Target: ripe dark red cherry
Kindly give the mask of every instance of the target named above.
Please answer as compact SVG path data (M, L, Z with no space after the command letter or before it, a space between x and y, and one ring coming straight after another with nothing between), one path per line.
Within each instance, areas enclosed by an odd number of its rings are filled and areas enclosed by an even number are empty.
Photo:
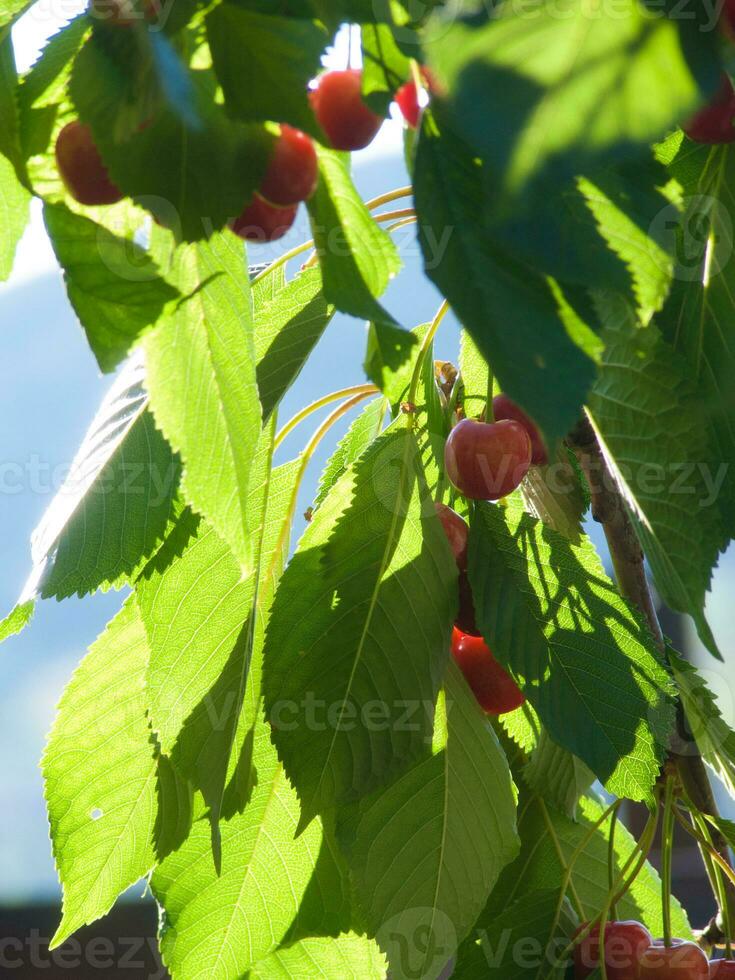
M261 242L270 242L282 237L291 227L295 219L298 208L297 204L286 207L278 207L274 206L255 193L251 202L231 225L232 230L242 238L250 241Z
M735 980L735 960L720 959L718 960L711 960L709 965L710 969L710 980Z
M693 140L700 143L711 144L729 143L735 141L735 91L728 75L723 72L720 87L710 103L697 112L683 127L685 133Z
M472 499L497 500L507 495L518 486L530 467L532 451L531 440L523 425L511 419L489 424L470 419L463 419L452 429L445 446L445 464L447 475L455 487L464 495Z
M452 635L452 653L455 661L462 671L476 699L485 712L489 714L498 715L514 710L524 703L525 697L511 677L495 659L492 653L482 638L466 634L455 626Z
M639 962L644 952L651 946L653 941L650 932L640 922L632 921L609 921L606 926L604 939L605 959L608 980L638 980ZM599 926L595 926L587 937L575 947L574 956L575 979L585 978L591 975L599 965L600 955ZM582 931L583 925L578 931Z
M639 965L638 980L708 980L710 975L708 960L701 948L694 943L675 939L671 947L665 947L662 942L655 942L643 953Z
M121 200L123 196L116 186L112 183L92 137L90 128L76 119L69 123L60 131L56 141L55 152L58 171L70 195L81 204L89 206L111 204Z
M361 71L354 68L328 72L319 77L316 88L310 93L311 104L318 121L335 149L346 151L363 149L372 141L382 124L383 118L372 111L361 98Z
M274 146L265 177L259 190L259 194L273 205L284 207L307 200L313 193L316 187L318 178L318 164L317 155L312 141L304 132L284 124Z
M531 463L536 464L544 464L548 462L548 456L546 448L537 426L529 416L514 402L506 394L499 394L493 398L493 413L496 421L507 420L514 420L520 423L526 430L531 441L532 451Z
M467 568L467 553L469 528L465 520L451 508L441 503L436 503L435 507L437 515L441 523L460 571L464 572Z

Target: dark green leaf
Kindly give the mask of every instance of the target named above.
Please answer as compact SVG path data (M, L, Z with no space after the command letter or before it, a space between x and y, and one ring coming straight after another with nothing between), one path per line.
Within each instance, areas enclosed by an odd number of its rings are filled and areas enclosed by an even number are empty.
M485 928L479 929L476 943L465 943L452 976L454 980L473 980L481 976L490 980L520 980L539 975L542 967L545 980L561 980L567 964L559 961L559 954L572 938L578 921L568 898L561 898L557 887L530 892L520 897L506 909L501 910L499 916Z
M704 28L704 7L688 19L667 15L636 0L624 0L614 9L600 9L592 15L583 0L562 0L561 5L544 0L533 0L521 8L504 8L503 14L451 22L438 17L434 37L428 37L427 49L444 83L449 86L452 118L472 147L491 164L502 194L517 197L535 178L551 176L556 182L589 171L594 165L632 157L643 147L660 138L717 89L719 72L716 31Z
M427 112L418 146L414 189L419 221L419 235L427 274L442 291L494 371L501 388L539 422L549 444L564 436L576 419L594 376L594 364L583 347L594 353L598 344L571 308L563 305L559 292L531 270L500 252L484 229L478 209L483 196L481 168L467 147L447 130L440 132Z
M526 514L516 498L508 498L507 506L477 503L470 536L469 569L479 626L495 655L516 676L552 739L584 761L611 791L632 799L651 799L673 720L670 679L658 659L651 636L608 579L593 547L586 538L579 547Z
M668 346L654 325L639 330L624 304L607 295L599 300L604 309L606 347L599 374L589 400L589 409L622 490L630 503L639 536L658 589L668 606L692 616L702 641L717 655L716 643L704 615L705 594L709 588L712 570L727 540L717 505L717 481L725 476L721 466L713 470L705 417L690 380L690 363Z
M665 337L686 361L688 378L695 384L711 436L713 478L723 481L717 502L729 537L735 537L735 428L732 423L735 412L735 261L733 218L735 203L732 186L735 179L735 153L728 147L705 147L684 139L680 133L668 149L670 169L685 191L685 207L677 240L678 264L671 296L658 322ZM671 207L665 216L671 221L675 216Z
M308 83L319 71L322 53L330 38L322 26L313 21L261 14L245 9L234 2L224 2L215 7L206 19L207 33L216 72L224 92L226 108L231 115L248 122L276 121L288 123L317 137L322 135L308 100Z

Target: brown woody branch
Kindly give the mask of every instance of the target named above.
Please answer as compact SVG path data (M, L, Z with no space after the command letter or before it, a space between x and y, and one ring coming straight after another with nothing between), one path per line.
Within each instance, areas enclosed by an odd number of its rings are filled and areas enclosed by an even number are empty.
M620 592L639 609L649 625L654 641L663 654L665 643L645 573L644 558L626 503L606 462L595 432L588 418L584 415L566 439L570 447L574 451L585 474L590 488L592 516L603 526ZM685 755L670 754L669 762L675 766L685 795L701 813L718 817L718 810L706 768L700 755L696 752ZM721 915L715 915L700 935L710 945L724 942ZM713 829L713 842L716 849L729 864L730 860L729 848L724 838ZM735 889L729 879L726 884L731 920L735 922ZM684 731L685 721L682 705L680 701L677 705L678 721Z

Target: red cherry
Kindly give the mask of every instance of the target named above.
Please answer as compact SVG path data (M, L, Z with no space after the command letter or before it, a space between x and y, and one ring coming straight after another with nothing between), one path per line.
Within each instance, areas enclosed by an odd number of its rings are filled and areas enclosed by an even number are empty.
M63 127L57 138L55 149L56 160L59 173L70 195L81 204L91 206L96 205L113 204L122 199L123 195L111 181L98 150L93 141L91 130L79 120L75 120Z
M395 95L395 101L408 125L415 129L418 125L421 112L418 96L418 91L415 81L411 79L398 89ZM424 66L420 70L426 87L430 92L434 90L435 85L433 76L429 69Z
M335 149L346 151L363 149L372 141L383 123L383 118L372 111L362 99L361 90L362 73L357 68L328 72L320 77L316 87L310 94L310 101L318 121Z
M468 577L466 571L460 571L458 582L459 601L458 606L458 611L455 624L463 633L475 636L479 636L480 634L477 628L473 597Z
M735 127L732 123L735 119L735 91L728 75L723 72L720 87L710 103L697 112L683 127L685 133L693 140L700 143L711 144L729 143L735 141Z
M469 528L465 520L451 508L441 503L436 503L435 507L437 515L441 523L460 571L466 571L467 565L467 552Z
M496 421L507 420L514 420L520 423L526 430L531 441L532 451L531 463L536 464L544 464L548 462L548 456L546 448L537 426L528 415L505 394L499 394L493 398L493 413Z
M395 95L395 101L408 125L412 128L417 128L420 116L421 108L419 104L417 88L415 82L411 80L399 88Z
M655 942L643 953L639 965L638 980L708 980L710 975L708 960L701 948L692 942L675 939L671 947L667 947L661 942Z
M456 488L466 496L473 499L496 500L505 496L518 486L530 467L532 451L531 441L525 427L515 420L505 420L490 424L464 418L452 429L445 446L445 464L447 475Z
M455 661L462 671L476 699L486 713L497 715L512 711L524 703L525 697L511 677L497 661L482 638L465 634L455 626L452 635L452 653Z
M316 188L318 177L318 158L312 141L304 132L284 124L274 147L263 182L258 193L271 204L282 207L294 204L308 199Z
M287 207L277 207L272 205L255 193L250 204L243 211L239 217L232 222L231 229L242 238L250 241L263 242L270 242L282 237L291 227L295 219L298 208L297 204Z
M710 980L734 980L735 976L735 960L720 959L718 960L711 960L709 964L710 970Z
M653 941L650 932L638 921L613 921L607 923L605 931L605 962L608 980L638 980L639 962L644 952L651 946ZM599 935L600 931L599 925L593 928L589 935L575 947L574 956L575 978L585 978L591 975L599 965L600 951ZM586 926L581 926L577 933L581 932Z

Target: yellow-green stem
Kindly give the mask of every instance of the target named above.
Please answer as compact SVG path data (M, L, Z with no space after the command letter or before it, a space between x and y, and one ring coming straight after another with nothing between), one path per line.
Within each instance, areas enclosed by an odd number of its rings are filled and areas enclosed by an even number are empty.
M671 908L672 863L673 849L674 815L674 779L671 775L666 780L664 800L664 811L662 831L662 872L661 876L662 886L662 912L664 945L670 948L672 944Z
M275 438L274 449L278 448L289 434L303 421L315 412L329 404L342 399L349 398L353 399L354 404L361 400L379 392L378 388L371 384L363 384L342 389L328 394L315 401L299 411L283 426Z
M447 300L443 300L432 321L421 345L414 368L407 396L407 401L411 406L415 405L417 391L423 365L426 355L430 348L434 337L444 317L450 308ZM409 413L409 419L413 418L414 412ZM413 424L412 420L409 424Z

